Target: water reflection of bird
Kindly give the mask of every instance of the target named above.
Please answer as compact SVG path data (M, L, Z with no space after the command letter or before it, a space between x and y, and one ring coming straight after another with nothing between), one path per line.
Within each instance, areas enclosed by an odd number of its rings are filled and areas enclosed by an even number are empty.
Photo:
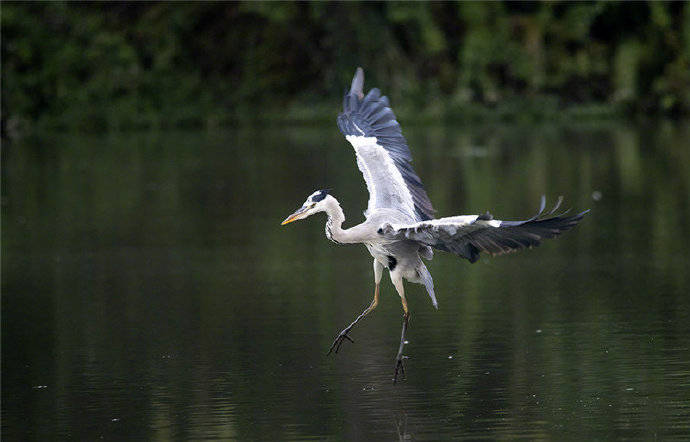
M497 255L539 245L544 238L552 238L573 227L581 220L587 211L567 217L565 213L554 215L561 202L561 198L551 211L544 214L545 200L542 196L540 210L534 217L521 221L503 221L494 219L488 212L480 215L465 215L434 219L434 210L421 182L411 165L411 153L387 98L375 87L365 96L363 92L364 75L362 69L357 68L350 90L344 97L343 110L337 120L339 129L354 148L358 166L364 177L370 196L364 222L347 229L342 228L345 216L337 200L326 190L319 190L310 195L301 207L281 223L286 224L324 211L328 216L325 228L326 237L337 244L363 243L373 257L375 290L372 302L359 316L336 337L329 351L337 353L345 339L352 341L349 335L352 328L378 305L379 299L379 285L385 267L389 270L390 278L400 297L404 313L401 338L395 365L394 383L400 373L404 373L403 350L410 315L404 291L403 279L424 285L436 309L437 304L432 277L421 259L432 260L434 249L453 253L474 263L482 252Z

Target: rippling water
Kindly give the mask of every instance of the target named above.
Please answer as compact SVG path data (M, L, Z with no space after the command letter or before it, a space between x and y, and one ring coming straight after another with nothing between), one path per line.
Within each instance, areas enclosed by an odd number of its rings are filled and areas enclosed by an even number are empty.
M407 127L416 167L440 216L489 210L500 219L531 216L543 192L552 202L560 194L574 209L593 209L579 228L537 249L473 264L439 252L430 264L441 309L434 311L422 286L406 285L412 314L406 380L394 386L391 382L401 323L400 301L386 275L379 308L353 330L354 344L346 343L338 355L325 356L330 342L370 302L373 286L370 257L363 246L338 246L325 240L321 216L283 227L278 223L316 189L328 187L341 202L350 225L361 221L367 194L350 149L334 127L246 129L219 133L173 133L94 136L40 135L2 146L2 439L288 439L565 439L688 439L690 435L690 262L687 251L690 232L690 126L663 122L638 126L509 127Z

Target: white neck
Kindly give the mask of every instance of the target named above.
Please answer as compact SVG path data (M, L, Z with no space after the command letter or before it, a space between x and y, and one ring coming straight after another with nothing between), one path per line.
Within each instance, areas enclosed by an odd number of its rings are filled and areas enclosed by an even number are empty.
M327 195L325 201L325 205L324 210L328 216L328 219L326 223L325 230L327 238L337 243L349 243L353 242L347 230L342 230L342 225L345 220L345 215L338 201L330 195Z

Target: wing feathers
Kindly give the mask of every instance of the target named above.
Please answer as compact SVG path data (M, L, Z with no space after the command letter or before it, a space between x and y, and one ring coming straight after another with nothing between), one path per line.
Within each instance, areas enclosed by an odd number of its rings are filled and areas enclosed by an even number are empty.
M379 230L380 234L389 239L411 239L438 249L451 252L467 259L471 262L475 262L482 251L495 255L499 255L540 245L542 240L555 237L577 225L589 210L570 216L566 216L567 212L552 216L562 203L562 197L558 200L554 208L544 215L545 200L543 196L538 214L524 221L505 221L493 220L490 215L452 217L420 222L410 225L385 225Z
M337 123L340 130L353 145L357 154L359 167L362 171L370 193L369 210L380 208L393 208L408 214L412 218L418 221L433 219L434 210L421 182L411 165L412 157L401 129L387 98L376 88L371 89L365 96L363 92L363 72L359 67L356 72L349 92L343 99L343 112L338 116ZM371 139L375 141L366 146L354 137Z

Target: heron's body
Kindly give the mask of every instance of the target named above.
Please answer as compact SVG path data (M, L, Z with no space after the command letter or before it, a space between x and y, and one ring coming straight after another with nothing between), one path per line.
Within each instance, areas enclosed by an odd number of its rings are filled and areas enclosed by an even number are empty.
M416 241L408 240L390 239L383 236L378 231L380 227L389 224L409 224L415 221L412 217L403 213L396 209L384 208L376 209L366 214L366 220L362 223L347 229L342 228L345 216L338 202L334 197L328 195L324 198L325 210L328 216L325 229L326 237L337 244L345 244L360 243L364 244L378 265L389 270L391 279L394 283L402 278L408 281L425 285L435 307L437 303L433 289L433 281L428 271L421 258L430 259L434 256L430 247L423 245Z
M363 90L363 71L358 67L349 92L344 97L343 111L337 118L338 127L354 149L358 166L365 180L370 196L364 222L349 228L343 228L345 216L337 200L325 190L315 191L297 211L288 217L283 224L302 219L319 212L325 212L328 216L325 228L326 237L339 244L363 243L374 259L373 265L375 287L374 298L370 306L339 334L330 349L337 352L345 339L351 340L348 334L355 324L375 308L379 300L379 285L384 269L388 269L391 280L401 300L404 313L402 334L397 357L395 380L402 365L402 354L409 315L403 284L404 280L424 285L434 307L438 308L432 278L422 259L430 260L433 256L432 248L453 253L474 263L482 251L493 255L502 254L539 245L543 238L552 238L576 225L587 211L571 216L564 213L552 216L559 206L561 199L548 214L542 216L545 202L543 196L540 210L534 217L523 221L497 221L488 213L481 215L465 215L434 219L434 210L421 181L412 167L410 150L386 98L373 88L365 97Z

